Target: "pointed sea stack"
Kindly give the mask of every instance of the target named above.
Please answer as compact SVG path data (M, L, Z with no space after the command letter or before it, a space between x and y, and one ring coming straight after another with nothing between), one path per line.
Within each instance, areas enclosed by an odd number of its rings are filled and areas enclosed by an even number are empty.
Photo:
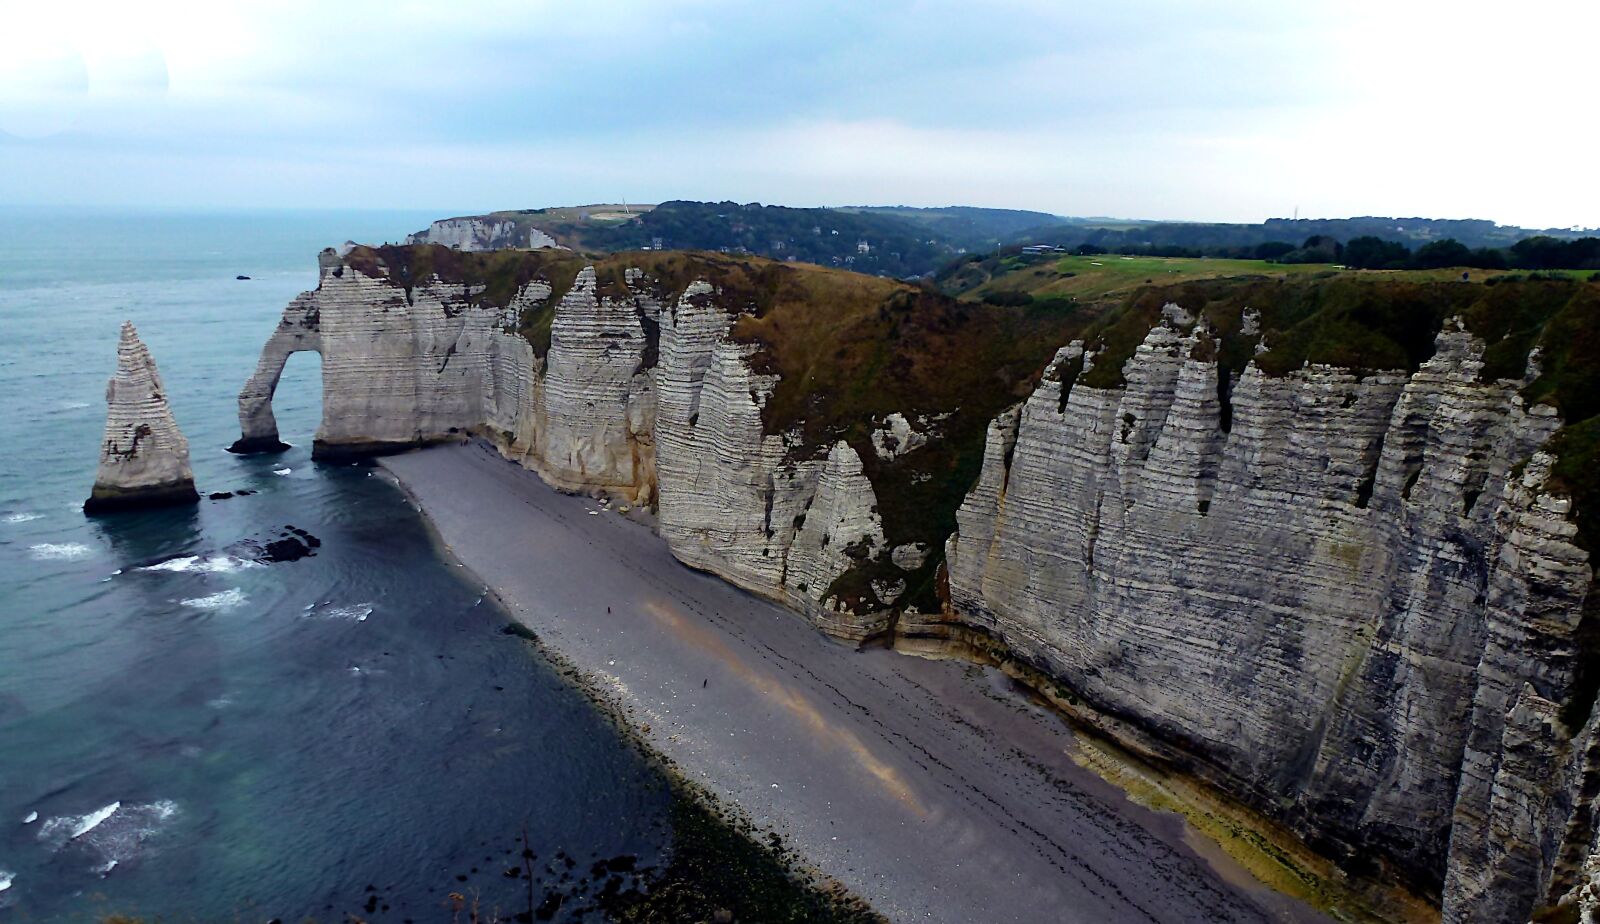
M130 322L124 322L118 347L118 367L107 388L108 416L98 472L91 496L84 504L85 513L94 513L198 501L189 458L189 448L172 415L162 381L152 357Z

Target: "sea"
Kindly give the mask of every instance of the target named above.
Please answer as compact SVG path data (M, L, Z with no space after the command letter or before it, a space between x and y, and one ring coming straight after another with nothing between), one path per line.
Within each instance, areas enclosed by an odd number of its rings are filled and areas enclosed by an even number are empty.
M236 397L286 302L317 283L316 252L344 241L395 242L439 216L429 213L308 211L145 213L0 208L0 921L83 922L114 915L165 921L444 921L511 917L548 886L609 857L619 869L659 861L670 837L671 790L662 773L528 641L508 631L508 616L436 546L420 513L370 465L313 463L308 452L320 415L320 370L315 353L292 356L273 405L288 452L242 458L224 450L238 435ZM88 518L80 509L94 478L121 321L132 320L158 363L202 493L234 493L189 507ZM290 537L312 554L275 562L263 549ZM581 902L539 914L560 921Z

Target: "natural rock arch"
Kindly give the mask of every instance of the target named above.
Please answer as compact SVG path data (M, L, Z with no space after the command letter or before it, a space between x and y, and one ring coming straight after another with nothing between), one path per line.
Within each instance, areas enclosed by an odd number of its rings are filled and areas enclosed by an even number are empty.
M255 371L240 392L238 400L241 437L229 447L229 451L242 454L281 452L290 447L280 439L272 404L273 398L289 355L303 351L322 352L319 310L314 291L298 296L286 309L278 326L264 346ZM324 251L324 260L332 251Z

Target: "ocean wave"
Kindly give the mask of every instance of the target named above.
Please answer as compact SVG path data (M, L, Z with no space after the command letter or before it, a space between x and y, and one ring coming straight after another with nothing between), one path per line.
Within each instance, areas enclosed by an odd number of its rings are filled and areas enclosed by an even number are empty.
M10 524L19 524L44 518L42 514L27 512L16 512L8 514L3 517L3 522Z
M135 569L141 571L153 571L183 573L230 573L244 568L265 567L261 563L224 554L208 556L180 556Z
M285 468L273 470L273 475L286 476L292 473L292 468Z
M51 818L40 829L38 839L56 852L71 848L86 851L93 871L105 875L122 863L133 858L146 841L179 812L177 804L170 800L158 800L150 803L125 804L118 801L81 816L68 815Z
M64 402L61 406L62 409L67 410L74 410L86 408L90 406L90 402Z
M221 609L230 608L246 602L247 598L241 588L233 588L228 590L201 597L183 599L179 602L183 605L199 609Z
M38 819L39 816L37 811L31 811L22 819L22 824L27 825L31 824Z
M336 607L326 604L319 607L314 605L307 608L308 615L322 618L364 621L371 615L374 609L373 604L369 603L361 603L352 605Z
M37 835L39 840L48 844L54 849L59 849L67 843L93 831L121 808L121 802L117 801L84 815L66 815L53 817L45 821Z
M75 839L92 831L115 813L121 806L120 800L79 818L70 833L69 839Z
M5 870L0 870L0 893L9 889L15 881L15 874Z
M91 553L91 547L81 543L44 543L31 546L31 557L35 560L76 560L85 557Z

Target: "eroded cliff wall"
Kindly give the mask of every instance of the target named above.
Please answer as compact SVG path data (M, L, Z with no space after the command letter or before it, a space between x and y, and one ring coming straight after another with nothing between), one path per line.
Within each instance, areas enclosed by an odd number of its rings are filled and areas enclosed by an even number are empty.
M841 639L973 631L991 638L1105 720L1101 728L1146 754L1203 776L1354 869L1383 868L1440 897L1450 921L1510 921L1599 890L1592 814L1600 780L1594 716L1593 574L1550 441L1563 422L1519 331L1485 335L1454 319L1418 330L1410 315L1345 363L1318 360L1320 331L1302 332L1306 291L1268 294L1302 313L1293 317L1165 303L1156 316L1115 315L1044 360L1082 320L951 303L893 283L784 267L699 257L576 259L392 248L325 257L320 286L289 305L240 401L244 443L276 445L269 395L289 351L323 352L324 418L316 449L322 455L406 447L480 431L555 485L655 505L660 533L679 560L792 606ZM1444 306L1477 297L1464 287L1438 296Z
M1580 750L1589 735L1555 720L1563 704L1588 709L1574 683L1575 635L1593 576L1562 501L1542 492L1548 459L1519 468L1561 425L1551 407L1525 407L1521 381L1481 381L1483 343L1452 322L1438 335L1435 354L1416 371L1365 374L1314 364L1276 378L1251 363L1230 389L1219 389L1216 350L1206 325L1177 313L1151 331L1124 368L1125 388L1071 387L1072 362L1095 363L1079 343L1062 352L1028 401L992 426L982 476L959 513L947 551L953 619L985 629L1103 713L1125 719L1131 743L1162 750L1299 831L1306 840L1356 867L1376 856L1428 891L1444 888L1447 919L1519 920L1571 884L1551 875L1578 788L1551 780L1582 771Z
M602 293L594 266L581 267L559 295L546 277L524 281L503 308L481 301L482 286L422 277L408 287L325 253L319 286L290 303L240 398L241 436L236 452L281 449L270 400L288 355L303 349L322 353L323 415L313 451L320 458L402 449L479 432L491 434L505 452L565 490L606 492L636 503L656 503L661 533L679 559L761 594L792 603L841 636L862 639L887 629L888 612L850 615L826 591L864 552L883 549L872 487L853 448L842 440L810 459L796 456L797 435L765 434L762 410L777 377L756 373L747 360L756 348L730 339L730 329L744 307L721 297L717 287L700 280L667 297L658 281L632 269ZM537 346L518 330L524 317L548 312L548 341Z

